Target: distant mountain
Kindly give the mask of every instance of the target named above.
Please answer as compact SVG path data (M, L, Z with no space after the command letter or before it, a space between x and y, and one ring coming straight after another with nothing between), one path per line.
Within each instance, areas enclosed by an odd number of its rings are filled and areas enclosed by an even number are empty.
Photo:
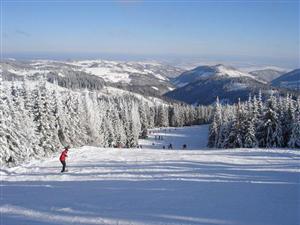
M169 77L177 76L183 72L183 70L179 68L158 63L148 62L123 62L117 61L95 60L67 61L39 60L25 61L6 60L6 61L1 62L1 68L5 79L21 79L25 76L33 79L42 75L47 76L49 80L58 80L58 83L71 88L83 87L81 88L98 88L103 84L145 94L154 95L160 95L174 89L174 87L170 81ZM95 87L89 82L96 83Z
M271 84L276 87L286 88L289 89L299 91L300 89L300 69L296 69L292 71L284 74L277 78L273 80Z
M220 64L217 65L213 66L202 66L196 67L196 68L185 72L176 78L172 80L173 84L177 86L178 87L182 87L190 83L192 83L198 80L206 78L217 77L229 78L248 77L254 79L256 78L251 74L242 72L232 67L227 66Z
M220 64L213 66L201 66L189 71L185 72L175 79L173 81L175 86L176 85L180 87L165 94L168 97L191 104L202 104L207 105L213 103L219 95L220 100L224 102L233 103L238 101L238 99L247 100L250 93L256 96L261 89L263 95L268 95L272 92L277 91L272 89L266 82L258 79L254 76L250 74L242 72L232 67L225 66Z
M258 79L268 82L270 82L275 79L282 75L282 74L286 73L286 71L271 69L263 69L261 70L257 70L249 72L249 73Z

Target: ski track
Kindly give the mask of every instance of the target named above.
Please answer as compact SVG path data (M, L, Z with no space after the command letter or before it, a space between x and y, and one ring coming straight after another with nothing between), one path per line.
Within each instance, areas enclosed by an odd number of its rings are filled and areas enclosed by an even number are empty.
M208 125L183 128L170 128L154 129L148 140L141 140L142 149L108 149L86 146L70 150L67 164L69 172L60 174L61 165L58 160L59 154L47 159L33 161L24 165L12 168L1 168L1 199L0 208L1 216L0 225L29 225L80 224L135 225L188 225L204 224L211 225L295 225L300 224L300 172L299 167L300 151L284 149L237 149L219 150L206 148L207 133ZM161 149L172 142L173 150ZM163 136L163 140L155 140L155 136ZM187 150L181 150L183 144L187 144Z

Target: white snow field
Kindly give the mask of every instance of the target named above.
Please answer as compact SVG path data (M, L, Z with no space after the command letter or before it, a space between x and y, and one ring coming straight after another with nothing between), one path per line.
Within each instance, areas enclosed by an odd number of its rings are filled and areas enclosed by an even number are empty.
M300 174L299 167L300 151L283 149L240 149L220 150L206 149L207 126L195 126L197 127L155 130L147 140L141 141L143 149L106 149L94 147L84 147L70 150L68 162L68 173L60 174L61 165L58 160L59 154L41 161L36 160L28 164L9 169L1 168L1 225L33 225L78 224L92 225L101 224L130 225L166 225L170 224L179 225L195 224L220 225L300 225ZM167 146L171 141L175 150L162 150L163 145ZM180 149L183 143L187 144L187 150ZM164 140L155 140L155 136L163 136Z

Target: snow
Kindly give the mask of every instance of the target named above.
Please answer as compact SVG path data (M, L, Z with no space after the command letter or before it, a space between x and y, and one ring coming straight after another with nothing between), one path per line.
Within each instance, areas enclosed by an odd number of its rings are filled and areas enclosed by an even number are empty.
M225 66L220 64L215 66L217 74L215 75L220 76L237 77L250 77L254 79L256 79L255 77L250 74L239 71L234 68L228 67Z
M161 149L164 145L167 149L168 144L172 144L174 149L181 149L183 144L187 144L189 150L196 150L200 148L205 149L207 145L208 125L204 125L200 126L196 126L179 128L171 128L171 127L152 129L150 130L151 134L150 134L148 139L139 140L141 145L148 149ZM163 140L157 140L158 136L162 136ZM154 146L151 144L155 144Z
M275 66L246 66L244 67L240 67L239 69L244 72L248 73L253 71L262 70L274 70L282 72L286 72L291 71L291 69Z
M157 225L184 225L188 224L227 225L281 225L285 224L292 225L299 224L299 205L300 201L299 184L299 166L300 152L296 150L280 149L238 149L218 150L206 148L207 132L207 126L197 126L182 128L165 128L152 130L148 140L141 140L142 149L114 149L83 146L69 151L68 172L64 174L59 173L61 165L58 159L58 154L40 161L35 160L28 164L12 168L1 168L1 201L0 205L1 219L1 224L12 225L27 224L25 225L84 224ZM168 145L171 141L173 145L173 150L163 150L161 145ZM180 148L183 142L188 145L187 151ZM162 141L154 140L157 135L164 136Z
M38 73L39 74L44 74L49 73L49 70L39 70L35 69L33 70L17 69L8 69L7 71L14 74L21 76L31 76Z
M248 84L244 83L231 83L228 88L227 90L230 91L234 91L243 90L248 88Z
M162 76L158 74L154 74L155 77L161 80L168 80Z
M175 85L180 88L185 86L189 84L189 82L174 82Z
M151 88L155 90L159 90L157 87L153 86Z
M150 75L154 76L160 80L168 80L163 76L152 71L144 68L148 66L154 66L159 67L163 65L159 64L148 63L136 62L124 62L118 61L96 60L84 60L82 61L76 61L66 62L70 65L77 66L77 70L82 71L101 77L106 81L114 83L120 82L125 83L130 83L131 79L129 78L130 74Z
M194 69L186 72L183 74L187 75L196 73L197 74L203 78L214 77L227 77L231 78L248 77L256 80L262 83L266 83L266 82L259 80L254 76L248 73L240 71L235 68L230 66L226 66L221 64L216 64L218 65L210 66L203 66L197 67ZM186 85L186 83L182 82L179 80L177 80L177 83L175 82L177 86L182 87Z
M26 61L21 63L17 66L13 64L9 64L5 66L3 70L18 75L22 76L29 75L33 75L36 73L42 74L45 73L49 73L51 69L51 71L59 72L59 75L62 75L64 71L70 71L84 72L103 78L105 81L113 83L123 83L127 84L132 83L132 79L131 75L140 76L149 76L153 78L158 79L160 82L167 81L166 74L176 73L178 71L175 67L169 68L169 66L157 63L149 62L136 62L114 61L96 59L94 60L63 61L47 60L36 60Z
M95 67L97 68L91 67L93 68L85 68L84 71L91 74L98 76L102 78L106 81L115 83L118 82L130 83L131 80L128 73L120 72L112 72L111 69L103 67Z
M125 90L117 88L116 88L109 86L105 86L101 91L102 94L110 96L112 95L115 96L121 96L125 95L125 94L134 96L139 99L144 101L145 102L150 106L159 105L163 105L168 106L166 102L165 102L159 98L153 97L148 97L135 93Z

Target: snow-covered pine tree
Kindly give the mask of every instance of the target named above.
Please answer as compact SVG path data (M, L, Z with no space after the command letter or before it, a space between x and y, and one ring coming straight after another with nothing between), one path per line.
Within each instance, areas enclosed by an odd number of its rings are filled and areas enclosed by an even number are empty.
M295 109L294 102L290 96L291 95L287 95L285 99L285 101L283 101L278 113L279 115L280 124L282 129L282 147L287 147L292 133L294 117L295 117Z
M288 143L288 147L295 148L300 148L300 119L298 115L296 119L295 117L294 123L293 121L292 128L290 138Z
M249 117L247 121L247 127L245 136L244 141L244 147L249 148L253 148L258 146L258 143L256 137L256 132L253 118Z
M235 117L232 122L232 126L231 124L230 129L231 127L228 138L226 145L227 146L230 148L238 148L243 147L243 140L245 124L245 121L243 108L240 102L241 101L239 101L235 111Z
M295 108L293 119L291 126L291 133L289 137L288 146L288 147L295 148L300 148L300 98L299 96L297 100L295 103L296 107Z
M276 147L281 146L282 141L282 137L280 124L278 119L277 110L277 106L276 99L274 95L271 95L266 104L265 110L263 113L262 120L260 125L258 129L259 135L259 140L258 138L259 146L262 147Z
M176 104L175 104L169 107L169 125L173 127L183 126L182 120L180 118L180 107Z
M34 152L39 152L42 150L38 148L38 141L39 137L35 130L36 128L33 119L31 115L31 111L28 107L27 109L25 101L29 99L27 96L31 91L22 89L27 87L22 85L20 90L16 88L11 94L13 99L11 107L13 111L12 112L13 119L12 124L14 128L20 135L19 139L21 147L22 148L17 150L21 153L20 155L23 161L31 158Z
M148 101L130 94L110 96L104 93L98 92L71 90L59 87L54 83L49 85L43 77L38 81L33 81L29 86L26 78L21 82L6 83L4 89L1 81L1 100L0 104L1 112L0 132L1 152L1 161L5 161L6 157L13 156L20 162L31 156L39 157L50 154L55 151L59 151L64 145L70 145L73 147L85 145L110 146L123 146L127 145L129 147L137 145L137 140L142 128L152 128L156 126L182 126L210 120L212 113L212 107L201 107L202 114L198 113L198 109L190 106L173 103L172 106L166 103ZM174 109L173 119L171 119L171 110L168 109Z
M46 87L46 81L43 79L41 79L38 85L38 89L34 93L34 106L33 104L34 121L36 124L36 132L39 133L39 142L38 146L43 150L44 154L49 154L49 152L53 152L60 148L60 144L57 130L55 126L56 121L53 113L54 111L53 107L52 100L48 94L47 95L48 91Z
M141 103L139 106L139 118L140 116L141 129L144 130L149 128L149 124L147 115L146 111L147 105L146 107L146 103Z
M298 142L298 131L299 121L296 119L299 111L299 100L296 102L289 96L284 100L274 95L270 96L265 103L262 100L261 94L258 99L254 96L252 100L250 97L248 102L231 105L220 106L220 110L215 110L212 123L211 123L209 132L209 146L213 147L224 148L246 147L250 148L258 146L263 147L286 147L283 137L289 137L288 147L298 147L294 143ZM220 115L219 111L222 112L221 116L222 120L218 127L218 122ZM217 142L213 144L212 140ZM216 141L216 134L218 140ZM293 121L291 126L291 120ZM283 130L285 133L283 136Z
M131 118L132 122L130 123L131 125L131 129L133 140L130 139L130 146L136 146L138 143L138 139L141 133L141 128L140 117L138 111L138 107L136 103L134 101L131 107Z
M217 146L219 141L219 137L220 127L222 123L222 109L221 105L219 101L219 98L217 97L215 105L215 110L213 120L211 126L210 124L209 132L208 147L215 147Z
M244 143L244 147L249 148L257 147L258 145L258 143L256 137L255 120L256 122L257 115L255 115L256 111L254 104L255 99L254 97L253 101L250 95L249 98L245 106L246 106L245 111L245 120L244 124L245 126Z
M0 156L2 161L5 162L11 157L15 157L15 152L13 151L14 149L11 142L15 142L16 141L13 135L13 131L11 125L11 120L9 108L7 102L8 104L8 96L6 92L5 94L5 91L3 83L2 76L0 76Z
M159 105L157 108L157 126L160 127L167 127L169 125L168 112L168 108L163 106L164 105Z

